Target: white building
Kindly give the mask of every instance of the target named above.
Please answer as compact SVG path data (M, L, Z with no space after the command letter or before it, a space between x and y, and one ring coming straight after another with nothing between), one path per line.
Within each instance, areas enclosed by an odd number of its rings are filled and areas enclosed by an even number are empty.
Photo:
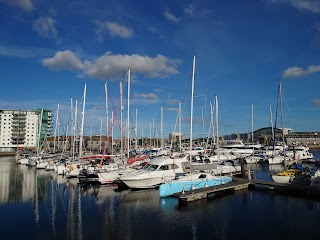
M40 117L38 111L11 110L0 110L0 151L12 151L18 148L36 148L39 135L38 133L39 119Z

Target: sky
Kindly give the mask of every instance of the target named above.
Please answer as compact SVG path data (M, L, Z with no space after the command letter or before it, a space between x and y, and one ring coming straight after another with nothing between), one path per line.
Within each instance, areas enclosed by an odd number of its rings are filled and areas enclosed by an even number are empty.
M320 0L200 0L196 1L176 0L122 0L90 0L49 1L45 0L0 0L0 80L0 109L14 109L31 110L37 108L51 109L55 118L59 107L58 128L53 124L53 130L61 134L71 127L71 116L77 100L79 127L83 108L84 88L86 84L86 99L84 107L84 135L106 133L107 103L109 120L114 112L114 137L119 136L120 103L120 81L123 86L123 113L124 129L127 121L128 91L130 96L129 112L131 136L136 125L138 136L161 135L161 118L163 125L163 136L167 137L170 132L179 131L178 111L180 102L182 107L182 132L186 137L190 137L192 57L196 56L194 84L193 127L193 138L213 133L209 123L212 115L210 105L215 106L214 97L218 97L218 123L219 135L250 132L262 128L279 121L280 111L277 106L279 80L281 80L283 91L283 125L296 131L320 131L320 113ZM128 89L128 71L130 67L130 92ZM105 83L109 87L106 102Z

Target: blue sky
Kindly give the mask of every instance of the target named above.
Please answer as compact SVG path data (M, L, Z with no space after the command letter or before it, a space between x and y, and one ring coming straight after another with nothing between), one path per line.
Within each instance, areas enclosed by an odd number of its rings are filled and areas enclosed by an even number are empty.
M320 46L320 0L215 0L185 1L165 0L153 1L113 0L109 1L95 0L90 1L0 0L0 76L1 80L0 97L0 109L20 109L49 108L55 113L60 103L60 127L66 126L70 118L70 99L78 99L80 109L85 82L87 86L85 121L85 133L99 133L101 117L104 125L106 116L104 83L109 83L109 117L113 108L111 99L116 110L119 100L119 81L125 82L127 69L131 69L131 129L135 123L135 109L138 109L138 133L149 137L150 124L160 127L160 108L163 107L164 137L174 130L179 102L183 104L183 133L188 136L189 131L192 57L196 55L194 113L194 131L195 137L209 130L210 106L217 94L219 101L219 131L221 135L251 131L251 104L254 109L254 129L270 126L269 106L271 105L275 116L278 82L281 78L284 92L284 125L298 131L319 131L320 113L320 64L319 60ZM124 103L127 99L127 85L124 85ZM127 115L125 105L124 120ZM118 131L115 123L115 136Z

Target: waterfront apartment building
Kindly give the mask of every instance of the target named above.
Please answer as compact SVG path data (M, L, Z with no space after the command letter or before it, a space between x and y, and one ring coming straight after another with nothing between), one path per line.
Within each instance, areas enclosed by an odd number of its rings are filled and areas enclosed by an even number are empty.
M0 110L0 152L6 152L15 151L16 149L21 148L36 149L38 145L42 143L47 136L50 136L51 128L51 110L43 109L30 110L32 111L24 110Z

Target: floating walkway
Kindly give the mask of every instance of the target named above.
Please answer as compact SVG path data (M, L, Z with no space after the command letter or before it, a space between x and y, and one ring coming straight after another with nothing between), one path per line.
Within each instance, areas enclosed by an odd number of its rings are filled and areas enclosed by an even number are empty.
M234 177L232 182L216 186L197 189L175 194L175 197L179 198L179 203L184 204L184 203L193 202L197 200L204 199L211 195L216 193L225 191L226 192L233 192L244 189L248 189L248 187L252 187L253 189L258 186L264 186L268 188L266 189L272 190L276 190L289 191L295 193L305 194L309 196L316 197L320 197L320 186L313 186L294 184L283 184L270 181L257 180L255 179L250 180L243 178Z
M198 200L203 199L208 197L208 195L223 191L235 191L243 189L247 189L250 183L250 181L246 179L237 178L233 177L233 181L232 182L220 185L209 187L198 189L188 191L180 193L175 194L174 196L179 198L179 203L192 202L196 200Z

